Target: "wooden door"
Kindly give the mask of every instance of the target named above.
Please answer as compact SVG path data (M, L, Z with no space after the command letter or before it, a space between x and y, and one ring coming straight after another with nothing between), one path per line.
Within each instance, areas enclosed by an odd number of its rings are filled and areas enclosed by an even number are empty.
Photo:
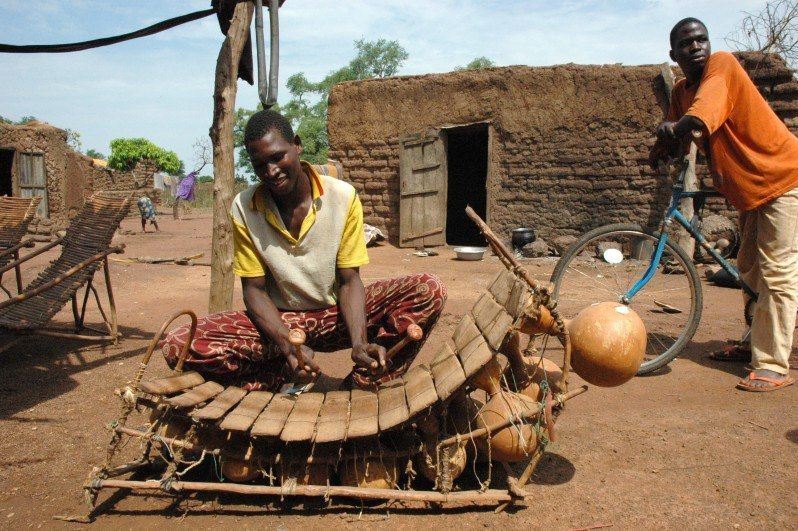
M45 218L49 215L47 192L46 194L46 177L43 156L42 154L18 153L16 162L19 193L20 197L43 197L37 210L37 216Z
M444 142L436 133L404 138L401 143L400 164L400 247L413 247L445 245L447 180Z

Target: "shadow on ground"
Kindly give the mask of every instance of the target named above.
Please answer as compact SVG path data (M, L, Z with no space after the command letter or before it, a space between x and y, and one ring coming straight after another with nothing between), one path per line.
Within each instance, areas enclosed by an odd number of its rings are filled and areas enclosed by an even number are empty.
M123 338L118 345L95 343L79 340L54 338L39 336L25 336L0 356L0 419L8 419L20 412L67 393L79 385L74 376L113 362L122 361L142 355L147 346L142 340L151 336L140 329L131 327L120 327ZM47 422L46 419L27 420L14 419L21 422Z

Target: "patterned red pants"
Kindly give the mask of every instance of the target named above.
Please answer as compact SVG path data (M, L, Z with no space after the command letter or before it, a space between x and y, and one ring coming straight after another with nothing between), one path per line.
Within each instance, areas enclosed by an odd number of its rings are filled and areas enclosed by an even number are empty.
M185 365L187 370L196 370L225 385L237 385L250 390L260 389L275 392L291 377L285 358L271 341L261 336L245 311L228 311L206 316L200 319ZM408 370L432 327L440 316L447 296L445 287L437 276L422 273L378 281L365 287L365 299L368 340L381 345L388 349L402 339L409 324L418 324L425 332L421 341L408 344L389 361L387 373L374 377L367 372L353 370L353 381L362 388L374 388L380 384L400 377ZM314 351L327 352L351 348L350 338L338 306L319 310L281 312L283 323L290 328L301 328L307 335L306 345ZM189 325L184 325L171 331L161 343L163 354L170 367L174 367L181 348L188 339Z

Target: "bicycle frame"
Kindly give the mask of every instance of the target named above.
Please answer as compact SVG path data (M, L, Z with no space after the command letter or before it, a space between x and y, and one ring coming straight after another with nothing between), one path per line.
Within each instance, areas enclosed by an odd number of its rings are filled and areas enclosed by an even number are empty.
M655 251L645 273L621 298L621 302L628 305L632 298L650 281L661 261L665 246L668 240L667 228L675 221L680 224L713 259L740 284L745 293L754 300L758 299L756 294L740 277L736 268L720 255L718 251L711 247L704 236L695 228L694 224L683 215L678 209L681 200L687 198L702 198L720 195L716 192L698 191L685 191L684 182L685 176L689 163L688 158L684 157L681 162L682 167L674 182L670 203L665 213Z

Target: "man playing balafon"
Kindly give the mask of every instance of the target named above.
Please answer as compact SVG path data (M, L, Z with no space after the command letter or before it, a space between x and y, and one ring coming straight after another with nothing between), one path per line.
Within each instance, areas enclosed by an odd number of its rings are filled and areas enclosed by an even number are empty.
M771 391L791 385L795 381L789 374L789 362L798 307L798 140L772 110L734 56L727 52L711 53L707 28L700 20L688 18L677 23L671 31L671 58L678 63L686 77L674 86L667 120L659 126L650 159L652 165L664 158L695 129L704 133L699 145L708 158L716 187L739 211L741 239L738 261L741 278L758 293L757 301L753 304L750 351L742 345L713 354L712 358L733 361L751 361L754 370L737 384L738 388L751 391Z
M201 318L185 366L204 373L215 380L253 390L278 391L286 381L305 382L320 373L313 351L329 352L350 347L354 368L347 381L363 388L374 388L407 372L421 344L412 342L388 360L385 350L400 341L409 325L418 324L427 333L439 317L446 298L446 289L437 277L425 273L377 281L365 288L358 270L369 261L364 240L362 206L354 188L346 182L318 174L311 165L299 159L303 147L287 119L274 111L255 112L245 128L245 144L260 182L235 196L231 212L234 239L234 270L241 278L246 311L226 311ZM161 346L168 363L174 367L179 350L188 338L187 325L171 331ZM302 351L305 366L300 366L287 336L292 328L302 329L308 336Z

